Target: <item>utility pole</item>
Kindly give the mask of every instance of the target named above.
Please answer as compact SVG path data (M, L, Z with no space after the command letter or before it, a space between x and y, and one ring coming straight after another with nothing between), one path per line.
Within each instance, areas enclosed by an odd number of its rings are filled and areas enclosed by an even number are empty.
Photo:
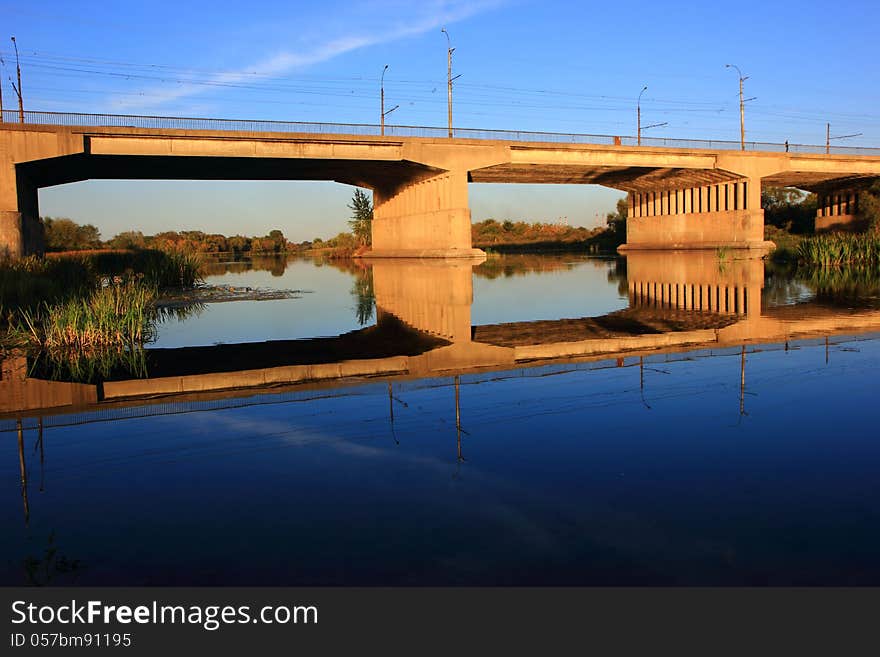
M452 93L453 85L453 81L461 76L459 75L452 77L452 55L455 49L451 47L451 41L448 33L445 27L440 30L446 35L448 48L447 49L447 73L448 95L448 133L449 139L453 137Z
M637 145L641 146L641 128L640 105L640 101L642 94L648 89L646 84L641 91L638 98L637 103Z
M731 64L726 64L725 68L735 68L739 77L739 92L740 106L741 150L745 151L745 139L744 116L744 103L755 99L755 97L747 99L743 99L743 84L745 80L749 79L748 76L743 76L741 71L738 66Z
M18 97L19 113L19 117L20 123L24 123L24 117L21 84L21 74L19 58L19 54L15 37L13 35L11 38L15 48L16 58L17 86L13 85L13 87Z
M3 111L2 88L2 69L5 68L5 63L1 56L0 59L0 123L4 122Z

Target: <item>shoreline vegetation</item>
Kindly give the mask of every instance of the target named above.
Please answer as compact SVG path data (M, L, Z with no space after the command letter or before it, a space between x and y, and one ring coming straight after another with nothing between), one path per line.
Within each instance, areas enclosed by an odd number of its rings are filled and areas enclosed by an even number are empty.
M191 288L204 280L202 258L196 254L172 251L146 250L123 251L115 250L57 254L42 259L34 257L0 261L0 351L21 350L36 356L53 378L90 379L123 365L133 372L142 371L142 346L153 337L157 319L176 311L157 307L157 301L162 290ZM187 313L190 309L179 309L178 313Z

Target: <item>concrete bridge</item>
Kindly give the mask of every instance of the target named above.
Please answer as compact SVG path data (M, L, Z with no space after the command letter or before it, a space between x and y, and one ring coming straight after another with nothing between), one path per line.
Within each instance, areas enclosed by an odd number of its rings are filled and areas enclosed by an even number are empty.
M432 136L431 129L388 129L398 134L372 135L372 126L325 126L315 135L315 124L272 123L100 115L68 115L28 112L24 124L0 123L0 249L14 256L42 252L42 227L39 222L38 188L89 179L184 179L329 180L370 188L374 194L373 253L375 257L471 257L482 253L472 248L468 186L469 182L599 184L628 193L627 249L765 248L760 192L763 185L798 187L820 193L821 226L850 222L857 212L859 191L880 176L880 149L835 149L830 154L817 147L748 144L753 150L740 151L738 142L677 142L636 146L619 137L457 130L454 138Z

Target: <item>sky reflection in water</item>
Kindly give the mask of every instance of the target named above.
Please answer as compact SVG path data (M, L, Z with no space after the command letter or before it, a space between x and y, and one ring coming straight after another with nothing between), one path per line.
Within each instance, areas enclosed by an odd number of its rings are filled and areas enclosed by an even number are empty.
M50 542L68 562L39 563L30 576L41 583L133 584L880 584L880 448L876 439L875 391L880 339L867 335L747 346L744 363L740 347L528 367L460 375L460 457L455 415L455 379L449 376L393 381L360 385L144 406L114 413L129 418L98 422L100 414L45 417L41 451L34 417L23 421L29 515L25 523L15 420L0 421L0 521L5 530L0 555L0 583L27 583L26 557L41 561ZM202 345L227 335L294 338L308 330L330 335L357 328L350 275L337 269L294 263L277 287L313 288L313 294L289 301L216 304L183 332L165 329L165 347L188 336ZM629 305L613 261L554 268L546 273L474 278L473 324L600 315ZM267 284L267 271L236 277L252 287ZM282 322L288 307L298 311Z

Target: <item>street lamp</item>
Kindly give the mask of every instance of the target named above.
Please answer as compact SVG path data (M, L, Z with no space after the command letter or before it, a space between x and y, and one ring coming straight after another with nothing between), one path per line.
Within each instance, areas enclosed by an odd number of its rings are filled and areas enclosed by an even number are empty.
M740 117L741 129L741 150L745 150L745 139L744 116L744 103L755 99L755 97L743 100L743 83L749 76L743 76L741 71L738 66L731 64L726 64L724 68L733 68L737 71L739 78Z
M399 107L397 104L386 112L384 108L384 75L390 65L386 64L383 69L380 81L380 103L381 105L380 110L381 134L383 137L385 133L385 117Z
M21 75L19 59L19 54L15 37L12 35L11 40L14 44L16 56L17 86L13 83L13 88L18 96L19 114L20 123L24 123L24 118L21 87Z
M640 106L640 100L643 93L649 88L645 85L641 91L638 97L637 104L637 145L641 145L641 129Z
M447 49L447 63L448 99L448 135L451 139L453 136L452 101L452 95L453 81L461 75L452 76L452 54L455 49L451 47L451 41L448 33L445 27L440 30L446 35L448 48Z
M3 111L2 88L2 73L0 73L0 123L4 122ZM5 62L1 56L0 59L0 72L5 66Z

